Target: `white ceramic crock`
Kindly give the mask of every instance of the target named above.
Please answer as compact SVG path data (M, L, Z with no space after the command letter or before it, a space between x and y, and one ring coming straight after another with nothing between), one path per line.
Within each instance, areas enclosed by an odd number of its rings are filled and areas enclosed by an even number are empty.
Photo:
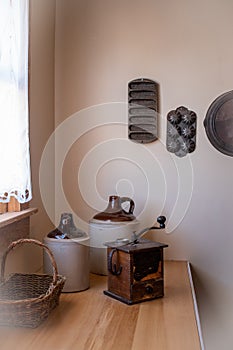
M66 277L66 281L62 292L76 292L84 290L89 288L90 259L89 237L76 238L72 239L58 239L46 237L43 240L45 245L49 247L53 254L58 268L58 273ZM52 268L51 263L45 251L43 256L44 262L44 273L48 274L52 274Z
M126 238L131 239L133 233L137 231L139 226L139 222L133 215L134 203L131 199L126 197L110 196L109 199L109 205L105 211L94 216L92 220L89 221L90 252L90 271L97 274L104 275L108 275L107 262L107 248L105 245L106 242L113 241L120 238ZM125 202L130 202L130 207L129 211L125 211L120 205Z
M98 223L93 220L91 220L89 224L90 248L90 271L95 274L106 275L108 274L107 265L107 248L103 243L110 241L114 241L119 238L131 238L133 232L137 231L139 224L139 220L134 220L130 222L126 223L112 223L98 222Z

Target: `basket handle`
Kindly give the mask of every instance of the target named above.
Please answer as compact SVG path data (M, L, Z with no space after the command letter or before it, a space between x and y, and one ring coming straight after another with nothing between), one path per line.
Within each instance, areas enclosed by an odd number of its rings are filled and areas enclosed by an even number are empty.
M17 246L19 246L25 243L32 243L43 248L45 250L49 257L51 261L53 270L53 277L52 284L54 287L57 283L58 277L58 271L56 262L54 257L52 253L48 247L39 241L34 239L20 239L18 240L13 242L9 245L2 258L1 269L0 282L4 282L5 278L4 276L5 272L5 265L7 256L11 250L12 250Z

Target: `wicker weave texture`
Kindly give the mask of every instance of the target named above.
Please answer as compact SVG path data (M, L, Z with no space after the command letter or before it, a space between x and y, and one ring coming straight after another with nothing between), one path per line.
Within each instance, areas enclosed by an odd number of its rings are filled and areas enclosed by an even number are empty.
M65 276L58 275L56 263L52 253L47 246L36 240L30 239L21 239L12 243L5 252L2 260L0 281L0 325L10 326L29 327L35 328L41 324L49 315L50 311L56 307L59 303L59 298L65 282ZM17 273L10 275L6 280L4 275L6 259L9 252L17 246L19 246L26 243L31 244L35 244L45 249L49 256L53 267L53 275L37 274L27 274Z

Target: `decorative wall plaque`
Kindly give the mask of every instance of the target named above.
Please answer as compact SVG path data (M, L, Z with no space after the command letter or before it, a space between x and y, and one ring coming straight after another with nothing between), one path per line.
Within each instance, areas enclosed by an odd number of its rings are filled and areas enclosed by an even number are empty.
M175 154L180 157L182 157L194 151L196 146L196 116L195 112L188 110L186 107L182 106L174 110L170 111L167 116L167 135L166 146L168 151Z
M213 101L208 110L204 121L204 125L206 132L208 138L212 145L219 151L229 156L233 156L233 91L229 91L221 95Z
M135 142L142 143L147 143L155 141L157 138L157 122L158 100L158 84L151 80L142 78L134 80L128 83L128 135L129 139Z

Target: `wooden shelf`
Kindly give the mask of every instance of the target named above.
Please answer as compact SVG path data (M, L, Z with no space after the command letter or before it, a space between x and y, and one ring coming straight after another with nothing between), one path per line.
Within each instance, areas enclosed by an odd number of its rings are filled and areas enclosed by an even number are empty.
M182 261L165 261L165 297L129 306L103 294L106 289L107 280L106 276L91 275L90 289L77 293L62 293L60 301L60 305L52 312L47 320L42 325L35 329L14 328L0 327L0 342L2 350L10 350L16 348L20 345L20 350L32 349L37 350L45 349L68 350L78 349L83 350L123 350L139 350L146 349L169 350L201 350L200 330L198 334L197 314L193 297L191 276L188 262Z
M37 213L38 209L36 208L31 208L17 212L9 212L2 214L0 214L0 229L11 224L26 218L36 213Z

